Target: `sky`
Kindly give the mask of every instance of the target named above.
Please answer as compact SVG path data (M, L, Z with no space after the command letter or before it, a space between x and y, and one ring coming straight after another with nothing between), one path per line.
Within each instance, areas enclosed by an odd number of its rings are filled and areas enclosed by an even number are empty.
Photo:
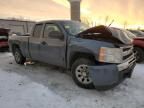
M92 23L97 25L104 24L108 25L113 21L112 25L115 26L120 27L124 27L124 24L126 27L139 28L144 28L144 0L82 0L81 5L81 16L82 20L86 21L87 20ZM17 18L24 18L38 21L42 20L57 19L70 19L70 10L69 8L70 6L67 0L0 0L0 18L14 17Z

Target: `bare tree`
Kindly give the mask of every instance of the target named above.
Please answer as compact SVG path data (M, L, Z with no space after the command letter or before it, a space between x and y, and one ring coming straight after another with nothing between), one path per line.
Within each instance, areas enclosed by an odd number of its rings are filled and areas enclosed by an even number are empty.
M109 19L109 16L106 16L105 19L105 25L106 25Z
M97 22L88 17L82 17L81 20L81 22L91 27L97 26L95 25L98 23L95 23Z
M124 29L126 29L128 24L126 20L124 23Z

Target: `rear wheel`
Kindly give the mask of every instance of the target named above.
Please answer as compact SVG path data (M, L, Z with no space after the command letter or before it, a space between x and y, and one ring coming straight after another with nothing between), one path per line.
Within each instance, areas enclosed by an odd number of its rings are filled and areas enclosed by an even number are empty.
M144 62L144 53L143 49L139 48L140 47L136 47L134 48L135 52L137 52L136 58L138 63L142 62L143 60Z
M82 58L78 59L73 63L71 71L72 71L72 76L75 83L80 87L88 89L93 89L94 87L92 80L89 76L88 67L90 65L94 65L95 64L94 61L90 60L86 58Z
M19 48L15 48L14 53L14 57L17 64L24 64L26 60L26 59L22 54Z

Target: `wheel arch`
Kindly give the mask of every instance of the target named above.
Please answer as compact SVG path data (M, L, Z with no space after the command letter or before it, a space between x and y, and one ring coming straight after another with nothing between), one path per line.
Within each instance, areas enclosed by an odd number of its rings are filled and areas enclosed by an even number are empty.
M76 52L72 54L71 53L70 58L68 68L71 69L73 63L79 58L87 58L94 61L94 62L98 62L95 57L94 54L90 53L82 52Z
M134 46L134 50L135 52L138 51L136 56L138 64L139 63L140 63L144 61L144 48L138 46Z
M18 48L20 49L19 45L15 43L16 44L12 44L12 53L14 54L15 49Z
M20 47L18 43L13 43L12 46L12 53L14 54L15 49L18 48L21 52L22 55L24 56L22 53L22 52Z
M139 48L143 50L144 52L144 48L140 46L135 45L134 48Z

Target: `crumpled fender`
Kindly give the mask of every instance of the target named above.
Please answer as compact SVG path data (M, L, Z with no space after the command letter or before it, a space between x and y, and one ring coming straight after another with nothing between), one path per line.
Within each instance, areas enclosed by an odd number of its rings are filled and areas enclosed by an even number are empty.
M119 72L117 66L113 64L113 65L96 66L90 66L88 67L89 73L89 75L92 80L94 85L97 86L107 86L112 85L118 82L119 80Z

